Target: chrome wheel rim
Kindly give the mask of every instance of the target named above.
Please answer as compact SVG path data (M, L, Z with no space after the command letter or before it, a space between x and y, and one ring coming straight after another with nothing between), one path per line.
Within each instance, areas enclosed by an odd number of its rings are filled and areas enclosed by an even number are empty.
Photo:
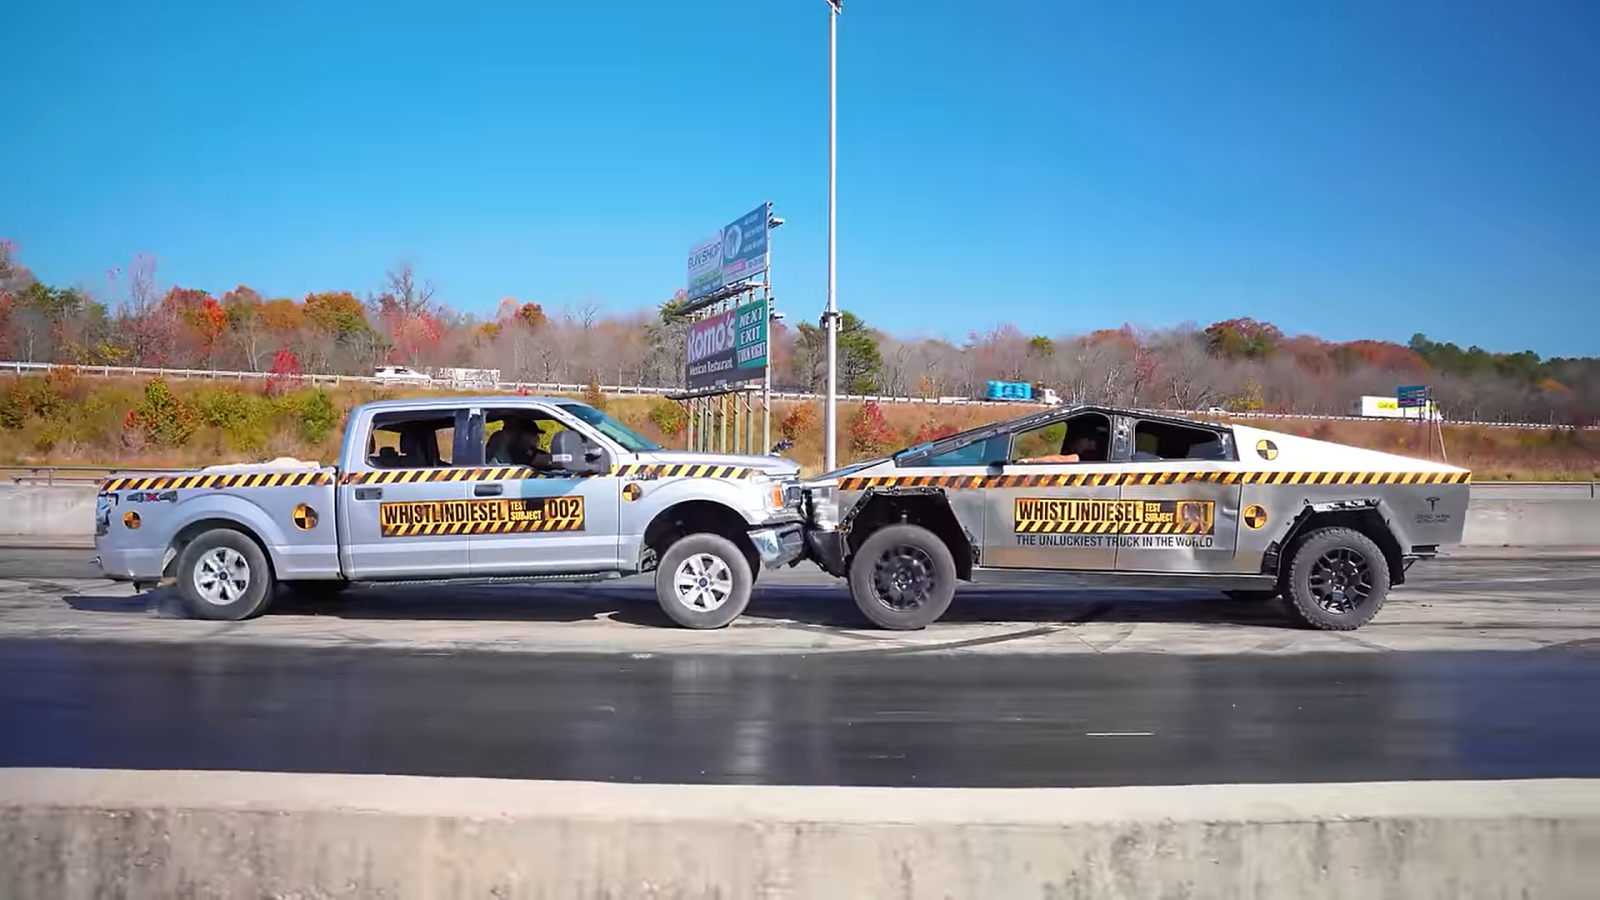
M193 571L192 581L198 595L207 602L214 605L228 605L239 600L250 586L251 576L249 564L242 554L229 547L217 547L206 552L200 559Z
M675 571L673 580L676 598L684 607L697 612L709 612L721 608L732 595L734 587L732 570L721 558L708 553L690 555L680 563Z
M921 549L913 546L892 547L881 555L874 566L873 579L874 595L879 603L893 610L904 611L918 609L929 601L936 583L935 567L931 556Z
M1310 573L1309 584L1313 597L1320 608L1329 613L1343 615L1356 611L1370 600L1374 591L1372 567L1364 555L1350 548L1335 548L1324 553L1313 566Z

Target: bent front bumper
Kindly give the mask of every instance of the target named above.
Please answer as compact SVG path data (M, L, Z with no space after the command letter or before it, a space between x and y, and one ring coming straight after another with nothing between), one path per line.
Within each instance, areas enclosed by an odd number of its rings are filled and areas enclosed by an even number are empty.
M765 568L773 569L798 562L805 552L805 543L803 527L798 523L788 523L779 525L754 529L749 532L749 536L757 551Z
M805 534L808 555L825 571L837 577L842 577L846 574L845 563L848 548L844 533L836 530L808 529Z

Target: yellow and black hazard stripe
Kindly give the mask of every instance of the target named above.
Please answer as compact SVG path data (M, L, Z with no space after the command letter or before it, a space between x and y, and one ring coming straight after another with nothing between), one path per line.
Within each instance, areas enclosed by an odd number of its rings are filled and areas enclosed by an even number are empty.
M452 535L496 534L534 532L566 532L583 530L584 520L582 516L562 518L548 518L537 521L469 521L398 524L385 526L382 531L383 537L398 537Z
M388 470L346 473L343 477L344 484L398 484L444 482L493 481L545 478L591 478L597 475L542 472L526 466L478 467ZM626 465L613 468L602 477L621 477L644 480L685 477L727 479L749 479L757 472L753 468L733 466L672 464L668 465Z
M445 482L519 480L543 477L562 477L539 472L529 467L512 466L506 467L402 469L344 473L342 480L344 484L368 485L373 484L399 484Z
M859 491L871 488L905 488L928 487L952 490L1019 488L1142 486L1200 483L1231 485L1421 485L1470 483L1471 472L1247 471L1219 472L1169 472L1027 474L974 476L968 475L849 477L840 480L839 489L843 491Z
M664 464L662 465L627 465L614 468L611 473L613 476L646 479L658 479L683 477L729 479L739 480L752 478L758 471L750 467L685 464Z
M222 489L296 487L334 484L334 473L327 471L310 472L271 472L228 474L204 474L173 476L136 476L107 478L102 485L102 491L132 491L179 489Z
M1194 534L1207 534L1211 531L1204 522L1130 522L1108 521L1071 521L1036 519L1016 520L1014 529L1016 533L1059 534L1175 535Z

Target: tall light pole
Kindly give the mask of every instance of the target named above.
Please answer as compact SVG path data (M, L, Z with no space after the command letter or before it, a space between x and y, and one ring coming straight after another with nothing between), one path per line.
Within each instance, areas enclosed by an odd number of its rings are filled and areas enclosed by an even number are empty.
M831 471L837 467L836 453L837 435L837 334L839 317L835 298L836 214L836 68L837 20L842 11L842 0L827 0L829 6L830 28L829 81L829 136L827 305L825 313L827 360L824 443L824 471Z

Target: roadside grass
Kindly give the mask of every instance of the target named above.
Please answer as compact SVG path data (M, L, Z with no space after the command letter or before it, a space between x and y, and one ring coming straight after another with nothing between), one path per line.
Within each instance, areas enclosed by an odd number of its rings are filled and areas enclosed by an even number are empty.
M473 392L365 385L314 388L301 386L269 393L262 384L81 378L63 371L41 376L0 378L0 465L136 465L187 467L289 456L328 463L337 458L346 415L357 405L374 400L426 396L465 396ZM1444 425L1442 454L1438 430L1403 421L1237 420L1240 424L1422 459L1444 460L1472 470L1476 481L1600 481L1600 433L1555 429L1520 429ZM996 406L883 404L881 417L861 416L860 404L840 404L838 429L841 461L858 460L868 448L882 445L885 424L902 445L1013 416L1019 410ZM823 461L821 404L816 401L776 401L772 413L771 440L791 439L795 445L784 454L812 473L820 471ZM685 424L678 404L657 397L613 396L596 397L612 415L645 436L672 448L685 446ZM759 444L761 425L758 410L754 430Z

